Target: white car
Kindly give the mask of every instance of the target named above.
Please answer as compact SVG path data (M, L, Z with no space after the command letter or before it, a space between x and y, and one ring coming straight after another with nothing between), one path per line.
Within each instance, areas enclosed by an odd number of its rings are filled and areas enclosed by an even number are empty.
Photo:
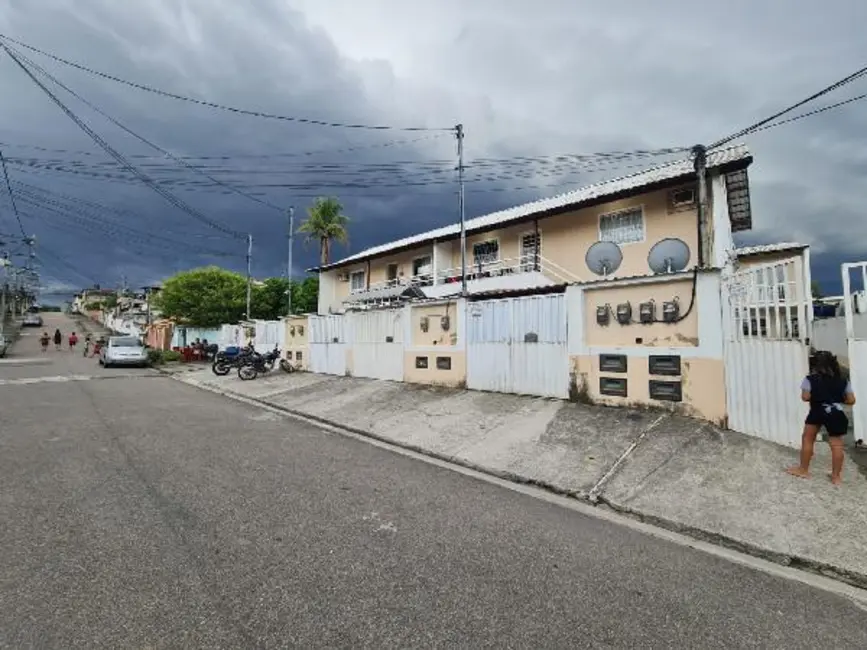
M2 334L0 334L0 358L5 357L9 344L8 339Z
M126 365L145 366L148 362L146 349L138 338L129 336L121 336L119 337L109 337L107 344L100 349L99 363L105 367L117 365Z

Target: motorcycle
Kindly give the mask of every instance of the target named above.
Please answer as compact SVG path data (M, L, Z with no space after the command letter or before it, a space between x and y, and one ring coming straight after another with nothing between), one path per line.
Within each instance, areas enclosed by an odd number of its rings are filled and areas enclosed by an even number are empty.
M277 361L282 356L279 348L275 345L274 349L264 355L254 352L239 365L237 370L239 378L243 380L251 380L256 378L260 374L264 374L270 372L274 367ZM283 369L283 365L281 361L280 367Z
M212 364L212 371L215 375L224 376L228 374L233 367L239 367L239 365L245 363L247 358L251 355L255 353L252 346L243 347L231 346L223 350L216 353Z

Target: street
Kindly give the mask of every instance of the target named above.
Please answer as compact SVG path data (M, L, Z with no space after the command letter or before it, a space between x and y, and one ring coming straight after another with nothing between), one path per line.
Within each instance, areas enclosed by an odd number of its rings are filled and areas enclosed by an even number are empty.
M0 647L17 648L355 648L502 647L517 648L662 647L685 648L867 648L867 611L843 597L774 576L359 441L184 385L149 369L102 369L95 361L67 351L41 353L35 328L19 341L0 374ZM45 314L45 331L68 333L77 326L64 315Z

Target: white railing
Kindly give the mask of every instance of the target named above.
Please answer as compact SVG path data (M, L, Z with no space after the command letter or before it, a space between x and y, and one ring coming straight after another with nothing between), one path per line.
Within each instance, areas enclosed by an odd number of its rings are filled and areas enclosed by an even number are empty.
M565 283L579 282L580 278L561 266L539 255L528 254L517 258L510 258L484 262L467 264L467 280L474 280L523 273L539 272ZM461 282L461 267L456 268L439 270L438 275L441 282Z

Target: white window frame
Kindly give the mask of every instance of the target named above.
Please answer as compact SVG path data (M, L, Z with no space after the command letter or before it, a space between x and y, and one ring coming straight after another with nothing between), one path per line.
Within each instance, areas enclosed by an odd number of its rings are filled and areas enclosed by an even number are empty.
M619 210L600 214L598 218L598 237L599 241L612 241L620 246L624 246L634 244L646 242L646 222L644 206L639 204L638 206L633 206ZM610 238L606 239L603 234L603 219L621 216L627 214L637 212L641 219L641 234L640 238L623 241L618 241Z
M350 293L358 293L364 291L366 288L366 273L363 269L349 272ZM355 284L354 279L359 276L361 277L360 287L357 288L353 285Z
M534 264L535 260L533 254L527 255L524 254L524 239L527 237L538 237L538 247L539 263L541 268L542 247L543 245L541 228L524 232L519 235L519 261L521 272L530 272L534 270Z
M501 250L500 239L497 237L491 237L471 243L471 257L472 263L471 268L478 269L497 264L501 261ZM487 260L480 263L476 261L476 246L478 246L491 243L495 243L497 247L496 259Z
M426 254L413 258L411 268L413 278L420 277L433 277L433 254ZM422 265L418 273L416 271L416 263L420 260L427 260L427 265L430 269L426 272L421 272Z

